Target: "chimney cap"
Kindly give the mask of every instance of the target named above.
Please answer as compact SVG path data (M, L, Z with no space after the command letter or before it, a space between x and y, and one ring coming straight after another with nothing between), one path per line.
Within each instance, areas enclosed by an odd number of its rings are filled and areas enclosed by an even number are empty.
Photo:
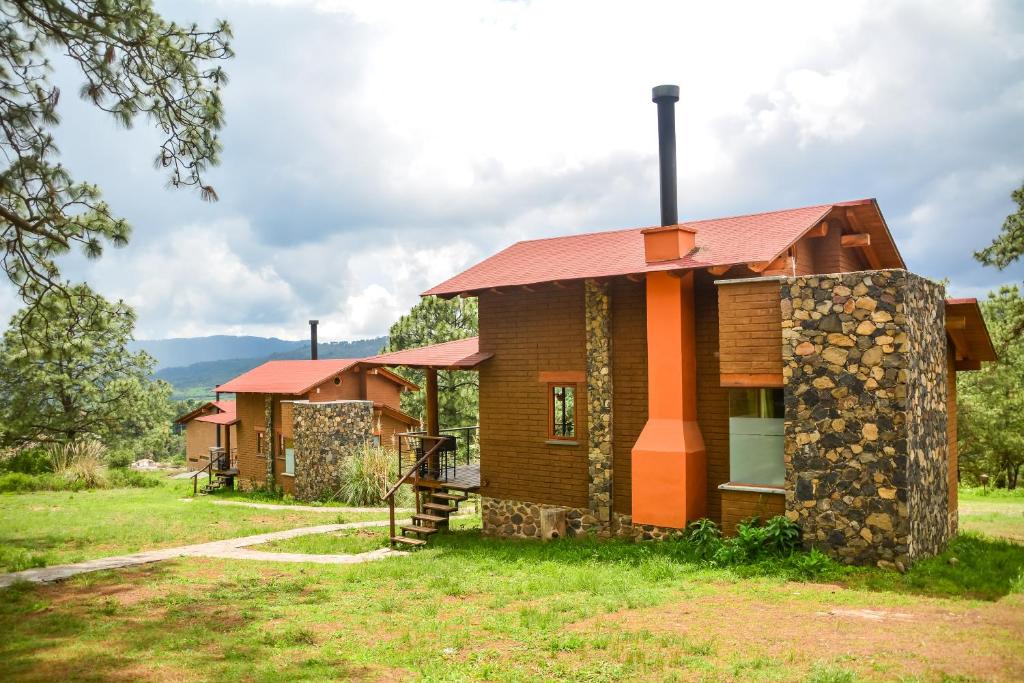
M310 320L308 321L310 325L317 325L319 322L319 320Z
M680 89L678 85L663 85L655 86L652 90L652 102L659 102L664 101L671 102L675 102L679 101Z

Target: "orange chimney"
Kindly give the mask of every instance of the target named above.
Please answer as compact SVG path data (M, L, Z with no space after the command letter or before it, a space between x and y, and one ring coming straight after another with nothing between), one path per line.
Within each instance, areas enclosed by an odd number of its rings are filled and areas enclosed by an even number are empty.
M641 231L644 241L645 259L647 263L675 260L683 257L695 248L695 241L696 231L679 225L671 225L645 229Z

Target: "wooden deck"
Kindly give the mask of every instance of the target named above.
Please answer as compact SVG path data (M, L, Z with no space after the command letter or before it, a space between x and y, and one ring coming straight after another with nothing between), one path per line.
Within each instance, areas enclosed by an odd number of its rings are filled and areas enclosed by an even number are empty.
M458 465L454 474L450 472L444 477L437 479L422 479L418 482L420 486L432 488L445 488L455 490L474 492L480 488L480 468L479 464Z

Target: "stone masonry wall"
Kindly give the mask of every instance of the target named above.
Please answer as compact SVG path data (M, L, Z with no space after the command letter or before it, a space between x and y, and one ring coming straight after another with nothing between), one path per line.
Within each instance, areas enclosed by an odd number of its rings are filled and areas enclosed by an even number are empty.
M319 500L335 494L343 483L342 467L348 450L365 445L371 439L373 431L373 404L369 401L339 401L314 403L298 401L294 404L293 423L293 434L295 465L294 489L296 498L303 500Z
M907 327L911 353L908 358L908 400L909 426L908 443L909 469L908 474L910 522L910 560L939 553L944 549L952 532L949 522L949 470L947 381L947 345L945 329L944 290L940 285L920 278L908 278L906 290ZM912 315L914 311L936 311L933 315Z
M587 279L585 286L586 362L588 441L588 491L589 513L604 525L611 522L613 472L613 417L612 412L613 390L611 366L611 329L609 284Z
M557 509L566 511L566 532L569 537L592 535L602 538L613 537L640 541L669 539L683 536L684 530L663 528L650 525L632 525L631 516L612 513L610 522L602 522L593 516L588 509L540 504L529 502L491 498L484 496L480 499L484 535L509 538L541 538L541 510L546 509Z
M940 551L948 539L945 515L948 493L946 440L944 311L941 287L900 269L788 278L781 283L785 404L786 515L801 525L805 544L823 549L842 561L902 568L921 555Z

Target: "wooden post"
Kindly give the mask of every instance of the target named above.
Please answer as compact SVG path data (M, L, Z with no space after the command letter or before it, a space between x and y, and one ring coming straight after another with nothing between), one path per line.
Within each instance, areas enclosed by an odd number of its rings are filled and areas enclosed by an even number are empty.
M426 368L426 430L428 435L436 436L440 433L438 410L438 377L436 368Z
M438 408L438 380L436 368L426 368L426 431L428 436L440 436ZM436 453L426 462L428 471L434 477L439 471L439 458ZM436 442L432 439L428 439L424 444L424 448L430 448Z

